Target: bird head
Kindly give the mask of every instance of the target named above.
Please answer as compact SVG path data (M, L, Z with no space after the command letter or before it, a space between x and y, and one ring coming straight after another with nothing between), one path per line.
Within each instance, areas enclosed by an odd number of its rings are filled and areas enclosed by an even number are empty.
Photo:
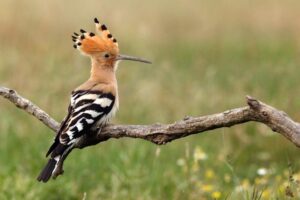
M96 27L96 35L92 32L87 32L83 29L79 29L81 34L75 33L71 36L74 43L74 48L78 50L85 55L89 56L96 62L103 66L109 66L113 67L119 61L124 60L128 60L141 62L146 63L152 63L141 58L119 54L119 48L117 40L113 36L104 24L100 24L96 17L94 20Z

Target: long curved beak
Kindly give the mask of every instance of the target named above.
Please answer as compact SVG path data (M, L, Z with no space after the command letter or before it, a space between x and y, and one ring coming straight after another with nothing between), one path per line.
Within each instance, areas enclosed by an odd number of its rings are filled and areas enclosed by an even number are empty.
M141 62L149 64L151 64L153 63L144 59L132 56L124 55L117 55L119 56L115 59L118 60L129 60L134 61Z

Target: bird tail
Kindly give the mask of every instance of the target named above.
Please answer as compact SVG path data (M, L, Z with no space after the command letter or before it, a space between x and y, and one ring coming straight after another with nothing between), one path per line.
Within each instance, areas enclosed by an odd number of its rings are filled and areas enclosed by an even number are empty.
M51 157L46 165L41 172L37 179L38 181L47 182L51 177L56 168L58 163L65 151L66 150L68 149L69 145L65 145L60 143L58 143L54 148L53 145L52 145L50 149L53 149L51 153ZM50 152L46 153L49 154Z
M41 172L37 179L39 181L45 182L46 183L50 178L51 177L54 170L58 161L53 158L50 158L48 162L44 168Z

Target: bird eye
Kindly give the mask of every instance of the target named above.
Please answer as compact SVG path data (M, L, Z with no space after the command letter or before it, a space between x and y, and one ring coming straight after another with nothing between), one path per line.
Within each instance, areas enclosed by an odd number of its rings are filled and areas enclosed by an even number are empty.
M109 54L105 54L104 56L105 58L109 58Z

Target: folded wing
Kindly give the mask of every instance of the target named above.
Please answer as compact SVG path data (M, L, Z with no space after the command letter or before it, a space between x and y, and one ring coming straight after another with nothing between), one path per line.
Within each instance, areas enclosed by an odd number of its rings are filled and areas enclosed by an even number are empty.
M97 124L102 124L106 123L108 119L107 117L110 113L114 105L115 98L112 94L108 93L103 93L99 91L77 91L72 94L71 101L72 113L67 121L64 129L59 137L60 143L65 144L69 144L73 143L75 139L83 135L87 131L89 131L91 127Z
M89 131L93 126L97 124L99 125L107 123L109 119L108 117L112 111L115 102L115 98L112 94L108 93L104 93L100 91L83 91L79 90L72 93L71 98L71 102L68 110L68 114L61 127L55 139L55 141L48 151L47 156L56 148L59 143L65 145L69 145L75 142L75 138L76 139Z

